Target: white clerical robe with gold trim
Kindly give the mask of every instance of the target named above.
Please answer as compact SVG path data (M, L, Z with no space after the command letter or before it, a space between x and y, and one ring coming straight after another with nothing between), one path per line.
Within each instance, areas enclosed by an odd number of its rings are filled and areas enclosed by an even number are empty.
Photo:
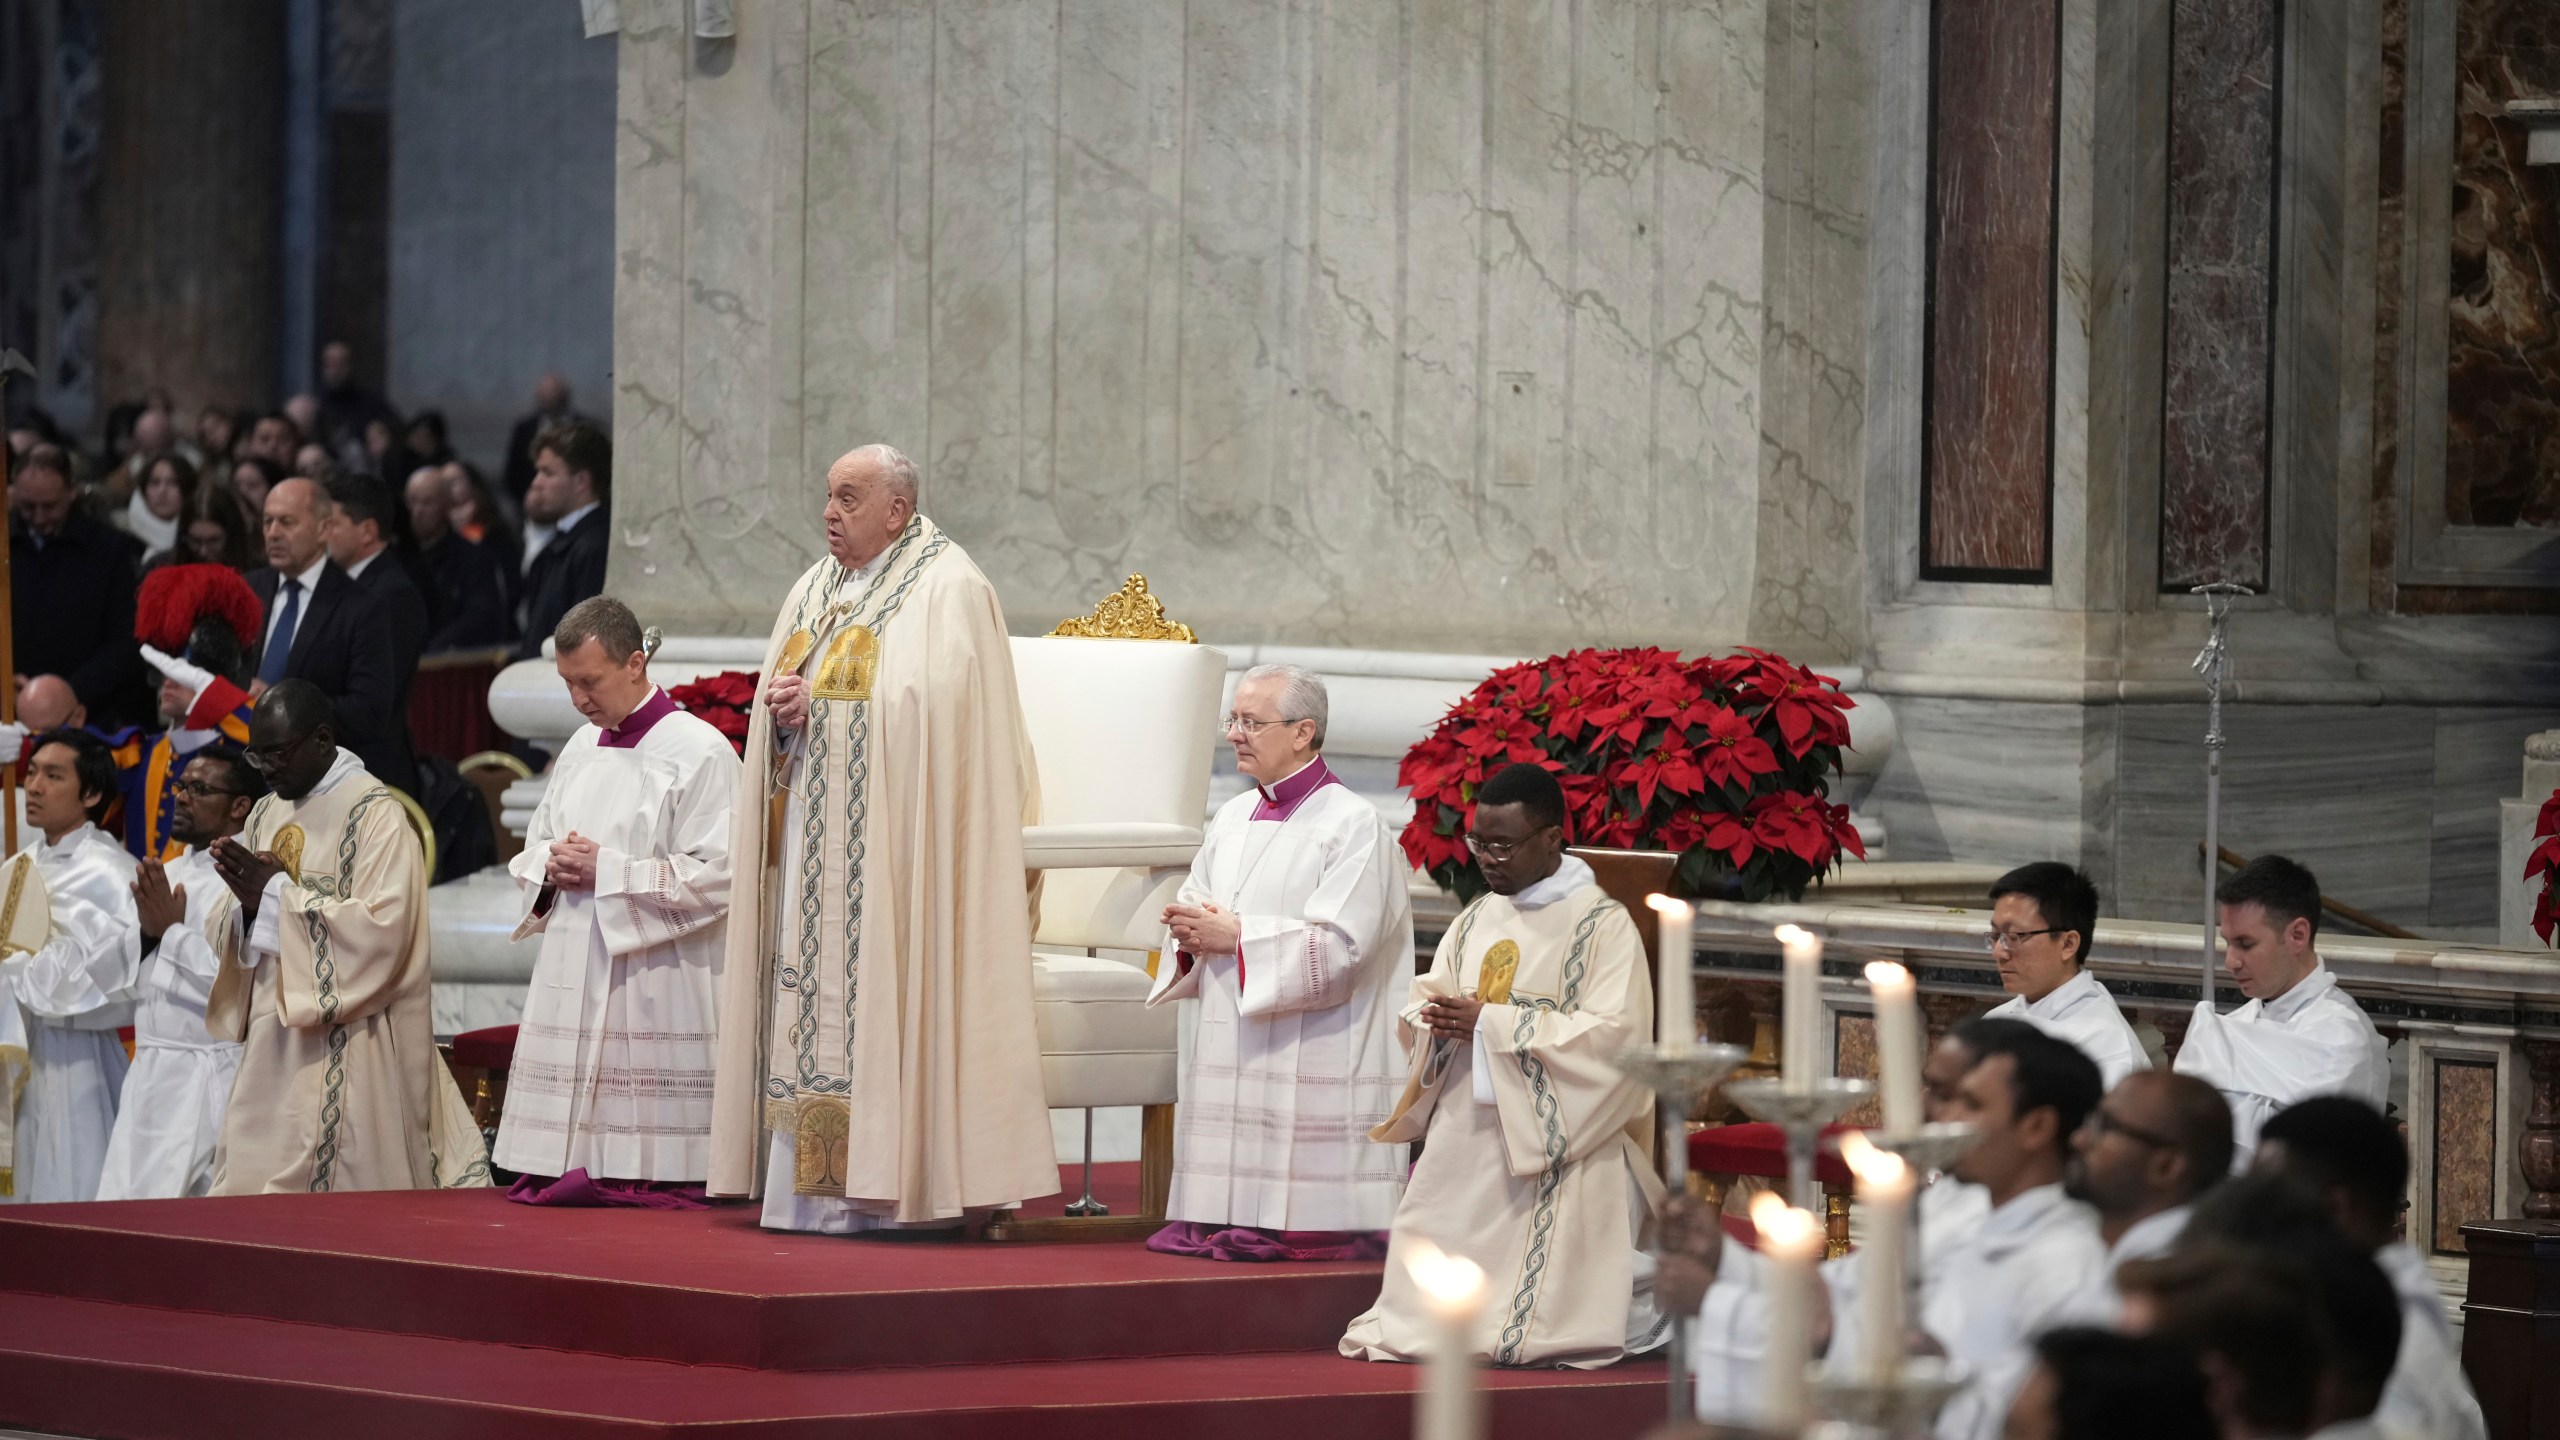
M1180 1095L1168 1219L1303 1231L1382 1230L1391 1224L1402 1189L1402 1156L1367 1136L1391 1111L1407 1065L1398 1037L1398 1006L1411 984L1412 924L1405 858L1375 807L1344 785L1317 759L1271 791L1252 789L1226 802L1214 818L1178 899L1185 904L1214 903L1240 917L1242 955L1188 956L1167 935L1149 1005L1195 1000Z
M712 1195L762 1196L765 1226L821 1233L940 1223L1057 1191L1058 1179L1034 1019L1030 905L1020 831L1036 807L1035 771L1021 727L1009 642L996 592L968 555L921 515L859 572L823 558L791 588L770 638L762 673L780 674L786 655L813 680L806 728L779 734L761 703L752 718L730 849L736 882L728 931L708 1184Z
M188 848L165 863L167 881L184 895L185 919L164 932L149 954L142 954L138 927L131 939L140 976L134 1020L135 1046L98 1190L99 1199L183 1198L208 1194L220 1129L236 1077L243 1046L213 1037L206 1025L207 1004L222 963L208 937L230 924L235 901L203 848Z
M1488 1301L1474 1334L1474 1352L1501 1366L1597 1367L1659 1344L1669 1329L1651 1302L1651 1268L1638 1250L1642 1222L1661 1193L1642 1144L1652 1121L1652 1096L1619 1076L1612 1057L1652 1033L1652 995L1640 937L1626 911L1591 882L1588 865L1569 855L1556 875L1512 898L1486 894L1461 914L1439 946L1430 972L1414 980L1402 1030L1415 1062L1396 1115L1373 1136L1389 1145L1421 1138L1425 1144L1391 1228L1383 1287L1376 1305L1351 1323L1338 1348L1352 1359L1413 1360L1428 1352L1434 1328L1403 1259L1418 1240L1474 1261L1488 1273ZM1485 1003L1471 1043L1438 1042L1418 1021L1424 1001L1441 995L1485 995L1487 957L1499 965L1516 957L1506 1003Z
M606 746L596 725L583 726L563 747L511 870L525 891L528 913L515 935L541 934L493 1157L498 1166L521 1173L552 1177L580 1167L596 1178L699 1183L708 1173L718 988L730 894L729 850L739 762L727 739L696 716L672 710L657 691L635 744ZM573 832L597 843L596 878L591 889L556 892L544 882L553 843Z
M0 1158L1 1201L40 1202L94 1199L129 1062L116 1030L132 1021L137 921L128 888L138 864L128 851L93 825L83 825L52 844L39 838L21 853L32 857L51 909L52 935L37 951L0 960L0 1006L7 1006L22 1036L28 1070L17 1101L12 1154ZM7 1057L0 1057L0 1102L7 1099ZM0 1049L15 1048L0 1033Z
M258 802L240 839L251 849L296 862L270 882L251 921L235 918L216 939L225 963L208 1004L208 1029L246 1045L216 1154L213 1195L454 1187L489 1183L486 1146L432 1040L426 888L422 846L402 805L344 749L313 791L298 801L271 794Z

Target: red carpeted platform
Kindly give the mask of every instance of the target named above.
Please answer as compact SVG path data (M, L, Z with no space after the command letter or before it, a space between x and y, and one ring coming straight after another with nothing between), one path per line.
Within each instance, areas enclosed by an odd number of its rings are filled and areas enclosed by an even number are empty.
M1403 1436L1415 1370L1343 1360L1331 1352L1343 1325L1376 1295L1377 1265L1234 1266L1154 1255L1135 1245L1009 1245L777 1235L756 1227L752 1206L693 1212L537 1209L482 1190L0 1208L0 1365L0 1425L109 1440L362 1432L368 1440L414 1437L905 1436L1168 1435ZM1637 1434L1659 1410L1661 1368L1643 1363L1600 1372L1495 1375L1497 1434L1527 1435L1569 1423L1591 1438Z

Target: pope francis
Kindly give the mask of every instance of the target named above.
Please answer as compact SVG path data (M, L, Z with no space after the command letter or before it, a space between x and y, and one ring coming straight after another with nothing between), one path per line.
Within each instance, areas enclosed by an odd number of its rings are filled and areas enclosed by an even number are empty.
M831 1233L954 1224L1059 1188L1034 1026L1029 908L1020 831L1035 792L1001 608L993 587L963 551L917 510L917 470L893 448L877 444L849 452L829 469L823 514L829 552L788 593L764 657L765 687L750 728L730 853L735 880L720 1003L720 1029L708 1192L761 1197L768 1228Z

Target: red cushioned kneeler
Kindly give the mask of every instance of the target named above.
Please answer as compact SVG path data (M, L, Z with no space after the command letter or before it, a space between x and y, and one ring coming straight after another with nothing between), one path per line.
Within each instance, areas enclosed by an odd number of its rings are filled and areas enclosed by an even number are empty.
M450 1048L453 1063L493 1071L504 1071L510 1068L518 1037L519 1026L511 1024L459 1033L452 1040Z

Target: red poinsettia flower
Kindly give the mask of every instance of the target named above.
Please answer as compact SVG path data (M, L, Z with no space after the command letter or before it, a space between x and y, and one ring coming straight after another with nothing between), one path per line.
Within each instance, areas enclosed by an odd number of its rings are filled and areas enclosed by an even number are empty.
M1826 865L1836 851L1836 843L1831 836L1826 804L1819 796L1795 792L1760 797L1750 805L1753 834L1764 849L1785 851L1817 869Z
M1708 824L1704 842L1709 848L1724 854L1737 870L1749 862L1760 846L1749 817L1726 812L1715 815Z
M1775 749L1759 737L1749 721L1723 706L1710 706L1701 720L1708 732L1699 750L1706 780L1718 784L1731 784L1748 793L1758 777L1774 773L1780 768Z
M1757 662L1737 675L1734 684L1738 696L1761 707L1764 714L1774 719L1791 753L1801 758L1814 743L1845 745L1849 734L1841 711L1852 703L1836 690L1836 682L1776 656L1746 647L1745 653Z
M1535 742L1540 728L1515 712L1489 712L1458 736L1459 746L1480 759L1499 758L1502 763L1536 763L1546 758Z
M1636 808L1640 813L1651 809L1658 788L1680 795L1696 795L1704 786L1704 776L1697 755L1684 743L1668 740L1636 760L1627 768L1624 779L1636 789Z
M2545 801L2539 812L2534 833L2537 837L2560 834L2560 790L2555 790L2554 795Z

